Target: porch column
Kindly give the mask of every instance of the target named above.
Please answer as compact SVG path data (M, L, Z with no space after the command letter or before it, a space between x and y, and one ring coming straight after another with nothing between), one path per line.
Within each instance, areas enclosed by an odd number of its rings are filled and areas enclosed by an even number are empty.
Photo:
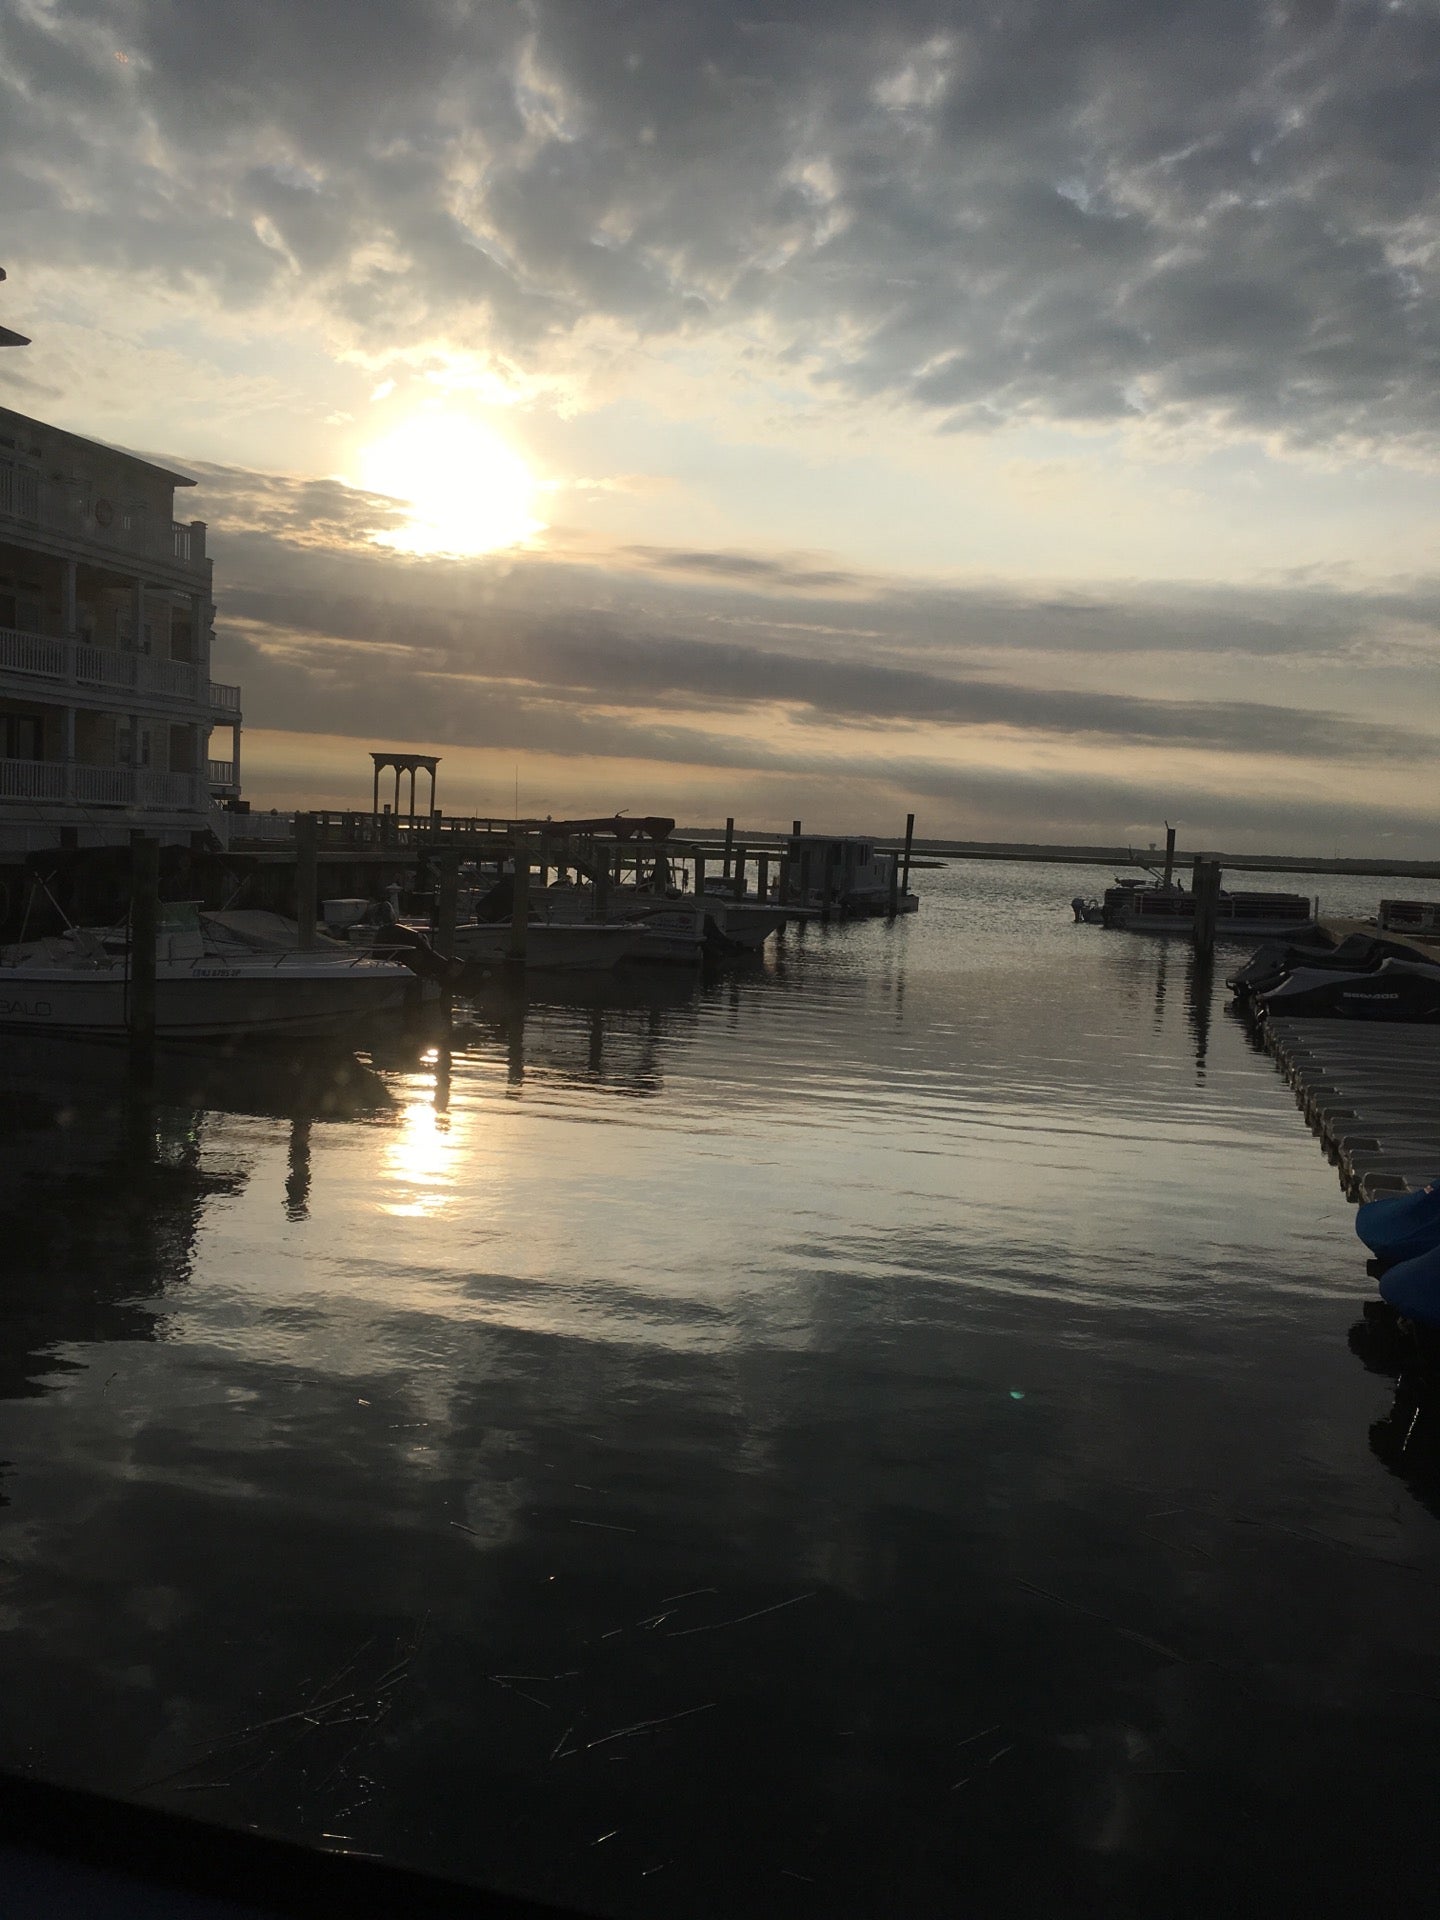
M136 653L144 652L144 628L146 583L142 577L137 576L134 580L132 594L133 647Z
M208 621L209 605L206 595L193 593L190 597L190 609L192 640L192 658L201 672L208 677L210 651L209 647Z
M232 781L238 792L240 785L241 727L241 723L237 721L232 724Z
M62 630L67 640L75 637L78 622L77 605L77 581L78 563L74 557L69 557L62 562L61 605Z
M76 711L73 707L66 706L62 711L62 759L69 765L73 764L75 757L75 733Z
M377 760L374 765L372 797L372 816L378 816L380 811L379 794L379 777L380 767ZM238 730L237 728L235 744L238 752Z

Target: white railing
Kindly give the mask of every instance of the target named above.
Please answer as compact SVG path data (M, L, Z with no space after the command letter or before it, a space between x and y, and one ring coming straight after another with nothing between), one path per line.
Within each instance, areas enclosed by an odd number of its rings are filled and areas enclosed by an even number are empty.
M196 667L187 662L150 656L141 656L141 685L157 695L194 701L200 698L200 679Z
M0 799L63 800L66 796L67 763L23 760L0 759Z
M229 787L235 784L235 764L233 760L218 760L212 759L207 761L207 781L211 787Z
M74 661L72 676L78 683L128 689L137 688L139 681L139 656L129 652L77 642L74 647Z
M202 791L202 782L195 774L141 769L136 774L138 804L143 807L187 808L208 806L208 791Z
M239 688L217 689L232 698L220 703L213 698L217 690L192 663L0 627L0 670L72 684L138 692L162 699L201 703L209 690L211 708L221 705L239 714Z
M231 841L267 841L288 842L293 840L295 815L291 812L271 812L235 814L231 826Z
M92 766L72 764L69 770L72 777L69 797L80 803L107 805L132 805L136 803L135 772L130 768Z
M210 681L209 686L210 706L215 710L238 713L240 709L240 686Z
M32 675L62 679L69 678L68 645L62 640L10 628L0 628L0 669Z
M16 517L34 520L40 517L40 488L41 476L38 470L21 465L11 460L0 460L0 512Z
M0 799L42 802L66 802L80 806L113 806L205 812L210 801L205 783L199 775L112 766L92 766L70 761L43 761L0 759Z
M0 517L8 517L92 543L199 571L206 563L206 526L204 522L155 521L142 507L97 495L92 501L82 482L46 481L40 470L9 458L0 458Z

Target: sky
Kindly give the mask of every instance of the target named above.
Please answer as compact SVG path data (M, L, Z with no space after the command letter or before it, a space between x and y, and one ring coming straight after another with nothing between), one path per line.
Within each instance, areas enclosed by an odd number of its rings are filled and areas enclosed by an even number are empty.
M215 674L243 686L245 791L255 805L368 805L372 745L439 751L446 811L672 813L685 822L893 831L912 808L924 837L1148 843L1174 820L1189 847L1433 856L1440 675L1440 0L885 0L228 0L11 0L0 16L0 317L35 343L0 356L0 403L174 464L200 482L176 512L209 520L218 606Z

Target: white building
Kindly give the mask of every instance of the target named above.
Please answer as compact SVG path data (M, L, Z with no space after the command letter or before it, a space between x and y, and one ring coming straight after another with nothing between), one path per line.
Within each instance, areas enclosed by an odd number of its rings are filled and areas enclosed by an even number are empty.
M174 520L174 490L194 481L143 460L0 407L0 856L63 845L124 844L135 827L180 843L211 826L218 800L239 790L241 719L239 688L210 681L212 598L205 523ZM211 758L211 728L225 728L223 757Z

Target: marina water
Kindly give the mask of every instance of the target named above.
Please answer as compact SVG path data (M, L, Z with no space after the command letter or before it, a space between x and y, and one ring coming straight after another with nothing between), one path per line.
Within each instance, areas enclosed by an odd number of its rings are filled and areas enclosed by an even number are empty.
M1185 946L1073 925L1068 900L1110 877L1073 868L963 862L918 876L923 909L909 920L790 930L759 965L693 983L688 974L550 993L497 986L457 1013L451 1055L404 1047L350 1069L161 1058L152 1099L127 1092L120 1053L28 1041L4 1046L0 1396L0 1760L11 1767L616 1914L1168 1913L1393 1897L1433 1875L1440 1537L1428 1487L1388 1471L1368 1443L1392 1393L1346 1346L1367 1283L1348 1204L1279 1076L1225 1009L1223 948L1211 979ZM1381 882L1279 879L1338 911L1373 911Z

